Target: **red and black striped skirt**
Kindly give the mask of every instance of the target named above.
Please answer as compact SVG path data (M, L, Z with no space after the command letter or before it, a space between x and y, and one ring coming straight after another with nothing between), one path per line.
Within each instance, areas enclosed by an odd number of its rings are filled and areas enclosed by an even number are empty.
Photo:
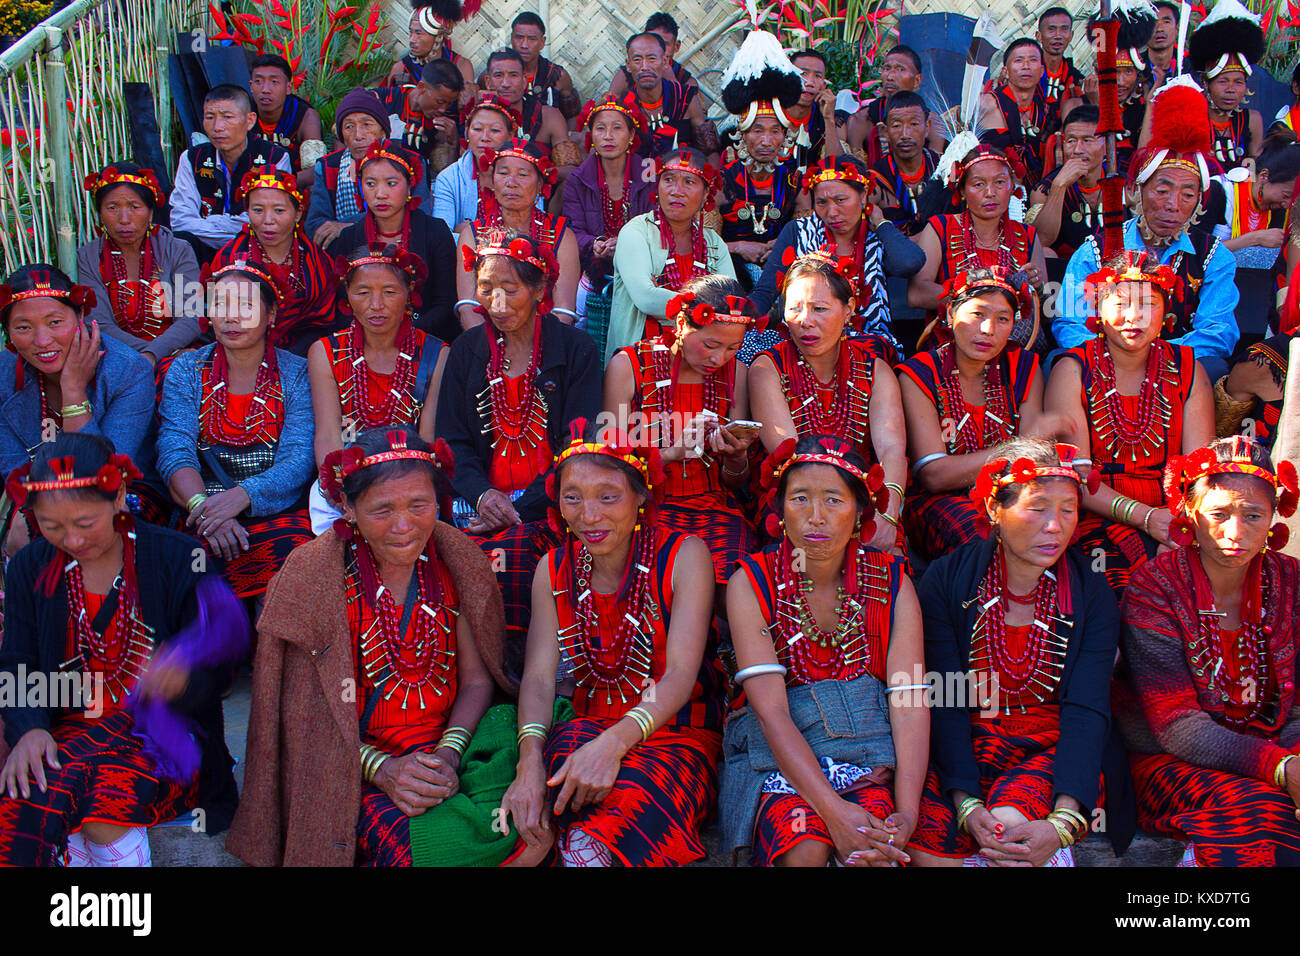
M264 593L271 579L294 548L314 539L309 512L304 509L288 511L263 518L240 519L240 523L248 534L249 548L233 560L223 562L209 546L209 551L232 589L241 598L257 597Z
M987 539L990 532L987 517L980 508L965 495L913 493L908 498L902 512L902 525L910 544L925 561L934 561L972 541Z
M715 572L715 583L726 584L742 556L758 550L760 545L753 527L739 510L721 505L715 508L705 509L697 508L678 499L663 502L657 509L656 522L669 530L694 535L700 538L709 549Z
M1077 545L1096 567L1098 562L1118 600L1122 598L1131 574L1155 553L1153 540L1135 528L1102 517L1089 511L1081 516L1077 528Z

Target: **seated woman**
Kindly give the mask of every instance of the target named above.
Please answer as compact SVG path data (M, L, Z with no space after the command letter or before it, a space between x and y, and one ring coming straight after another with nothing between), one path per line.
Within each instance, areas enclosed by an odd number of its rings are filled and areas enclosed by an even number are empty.
M5 490L18 507L29 508L42 534L7 564L5 637L0 649L0 673L9 685L35 673L75 678L59 684L73 692L56 706L17 706L11 694L0 708L9 753L0 772L0 866L149 866L150 852L146 828L202 808L205 831L219 834L229 823L237 797L224 735L220 696L248 645L248 618L229 590L217 577L196 571L190 538L134 519L125 509L126 485L140 472L102 436L67 432L38 450L35 460L12 473Z
M575 310L596 343L598 352L603 355L612 297L609 287L619 232L629 220L649 211L653 204L649 161L635 152L647 133L647 121L633 93L619 99L609 95L587 103L577 122L585 132L588 157L565 179L562 208L576 239L583 271L577 293Z
M218 251L210 265L214 273L240 260L260 265L272 278L280 296L276 309L274 325L267 331L270 346L304 357L309 347L318 339L340 328L337 308L338 280L332 260L305 236L301 227L305 204L294 175L272 167L254 167L245 174L237 193L237 199L244 204L249 220L242 233Z
M772 523L779 517L780 542L742 559L728 586L727 601L738 670L735 676L748 708L732 713L727 726L720 812L725 850L751 846L753 865L826 866L832 857L847 865L895 865L909 860L905 848L917 827L927 766L929 718L922 684L908 684L923 672L921 613L901 559L863 546L862 533L873 522L876 501L885 497L879 475L870 475L861 456L839 438L810 436L788 441L765 464L764 485L774 492ZM814 696L818 685L832 689L827 697ZM848 724L853 733L830 730Z
M1279 258L1286 243L1287 211L1294 197L1297 179L1300 175L1300 145L1285 136L1271 136L1264 140L1261 151L1243 180L1227 183L1222 210L1211 208L1207 202L1206 225L1213 225L1213 232L1236 257L1238 268L1272 269L1279 264Z
M712 566L703 541L658 526L652 510L663 477L655 448L634 448L615 430L586 431L586 422L574 423L575 440L556 459L548 484L566 539L538 567L533 587L533 610L519 704L519 758L515 778L501 803L526 846L535 850L555 840L562 862L569 866L650 866L683 865L706 855L701 836L716 795L722 719L721 674L714 657L716 637L711 626ZM573 719L551 725L560 668L573 682Z
M457 243L461 252L460 267L456 273L457 313L461 327L468 328L482 323L476 291L475 271L470 266L473 251L489 231L509 231L523 235L547 249L557 265L556 277L548 280L548 293L553 303L552 313L568 325L574 323L577 288L581 273L577 243L565 216L554 216L536 207L539 197L549 199L556 179L556 171L544 146L522 139L513 139L497 150L487 150L483 161L493 189L484 193L478 214L474 220L462 224L457 231Z
M322 866L497 865L515 842L491 826L510 773L510 761L498 752L511 744L513 706L488 712L495 676L499 679L501 604L489 562L473 543L437 518L447 493L445 446L434 452L410 429L364 431L355 444L331 454L321 476L346 515L330 531L292 553L271 585L259 626L244 790L226 848L252 866ZM354 695L336 691L342 685L356 688Z
M660 448L665 471L663 499L658 509L658 522L668 529L698 536L709 545L717 584L726 584L740 557L757 547L754 531L736 499L735 492L749 481L751 448L757 432L733 432L726 427L729 420L749 418L747 368L734 360L746 330L758 321L737 280L722 276L707 276L687 282L683 291L669 303L665 313L676 325L657 338L621 349L610 362L604 379L604 409L621 428L630 430L636 421L642 439Z
M187 511L186 527L224 562L224 575L236 594L245 599L259 597L292 549L313 538L306 497L316 471L313 455L313 418L306 360L272 346L268 337L278 318L279 285L262 263L236 261L211 273L207 314L217 342L177 356L167 371L159 409L158 470L176 504Z
M367 210L364 217L343 231L335 247L345 253L364 246L377 251L392 246L412 254L425 264L425 273L412 322L419 331L449 342L461 331L453 313L454 291L446 279L453 273L455 250L451 235L442 222L426 213L410 189L422 179L422 162L416 154L391 141L381 140L373 144L358 164L358 179Z
M807 170L802 187L810 193L814 216L796 218L784 226L766 261L763 273L751 296L759 313L766 313L777 299L780 276L795 258L823 249L850 260L855 309L849 328L850 334L876 335L890 346L889 364L898 362L906 351L892 328L885 274L910 277L922 267L924 259L919 247L896 229L868 199L868 191L876 188L869 174L856 159L834 155ZM765 348L775 341L769 336Z
M867 544L885 551L903 546L899 520L906 478L905 429L898 381L881 353L886 347L876 337L848 338L844 335L857 309L852 282L854 261L818 252L796 259L782 279L786 323L791 337L756 357L749 370L750 414L762 423L761 440L769 455L788 439L828 434L848 441L867 462L882 464L886 487L893 497L879 509L874 532Z
M1300 708L1296 708L1297 623L1300 619L1300 572L1296 560L1275 550L1286 543L1285 524L1272 525L1275 515L1291 516L1297 497L1296 471L1289 461L1275 465L1259 443L1235 436L1169 461L1170 509L1178 513L1179 547L1161 554L1134 572L1125 599L1122 644L1126 671L1121 671L1115 699L1116 720L1131 756L1139 824L1145 829L1189 841L1181 866L1300 866Z
M1028 287L1014 284L1008 273L996 267L959 273L949 284L941 308L941 338L947 340L935 349L918 354L897 367L915 482L902 513L903 527L916 553L929 562L988 533L980 507L968 494L992 447L1020 435L1033 435L1042 423L1044 382L1036 355L1008 342L1019 314L1036 306Z
M1284 400L1284 390L1288 371L1290 348L1295 332L1284 332L1248 346L1244 357L1234 365L1227 376L1215 383L1216 431L1221 438L1239 432L1260 442L1266 450L1271 451L1280 423ZM1287 328L1284 310L1282 328Z
M343 277L344 297L339 308L354 318L351 327L315 342L307 354L314 420L314 457L318 467L330 452L341 449L362 431L377 428L413 426L427 443L433 440L438 397L448 348L442 341L412 326L412 318L426 274L424 263L408 251L390 245L381 252L358 249L346 263ZM321 533L337 516L337 511L328 504L317 484L310 493L314 532Z
M1106 576L1120 597L1132 571L1155 552L1155 546L1173 546L1162 478L1169 456L1189 453L1213 440L1214 409L1210 383L1189 347L1167 343L1161 338L1176 294L1174 273L1148 253L1125 251L1088 278L1097 313L1088 321L1098 338L1063 354L1053 368L1045 398L1046 410L1062 417L1062 429L1100 469L1103 485L1084 494L1083 503L1088 513L1079 519L1079 546L1086 554L1104 556Z
M978 145L944 171L944 183L953 187L962 212L932 217L915 240L925 254L925 263L909 282L908 305L937 313L944 284L962 271L997 265L1012 274L1018 274L1034 289L1040 292L1047 276L1043 249L1033 227L1009 219L1008 210L1015 179L1005 154L993 146ZM1026 346L1035 330L1027 326L1022 320L1012 339ZM949 159L950 146L940 163Z
M726 245L718 234L704 225L704 211L712 208L718 186L716 170L693 148L676 149L655 160L657 204L651 211L630 219L618 235L614 258L613 300L603 358L607 362L619 348L657 337L663 331L665 306L691 279L710 274L721 274L734 278L734 269Z
M53 440L62 432L104 436L145 471L153 465L154 444L146 439L155 407L154 381L149 362L129 346L100 334L98 322L85 320L97 302L94 293L48 264L21 266L0 287L0 323L7 345L0 358L0 471L6 474L30 460L42 444ZM35 524L14 520L4 547L12 555L27 542Z
M1103 756L1109 734L1111 672L1119 636L1116 599L1089 555L1069 546L1078 518L1083 488L1074 447L1021 438L995 447L972 492L996 531L992 540L971 542L929 566L917 588L924 620L926 669L947 689L931 715L933 779L929 783L948 798L915 839L912 855L932 865L1073 866L1071 845L1088 834L1094 806L1100 805ZM959 690L966 700L948 696Z
M77 257L78 275L97 298L88 318L99 323L103 334L133 347L153 363L191 345L200 335L198 315L186 315L185 304L189 288L198 283L200 271L191 246L173 235L170 230L152 223L153 213L167 201L154 173L133 163L117 163L86 177L85 188L90 195L103 235L80 246Z
M443 221L453 234L465 222L478 218L483 193L490 190L490 183L485 183L482 174L486 172L485 158L488 151L502 148L522 126L522 117L500 97L492 93L486 93L462 110L460 127L464 130L465 148L459 159L439 173L433 185L434 215Z

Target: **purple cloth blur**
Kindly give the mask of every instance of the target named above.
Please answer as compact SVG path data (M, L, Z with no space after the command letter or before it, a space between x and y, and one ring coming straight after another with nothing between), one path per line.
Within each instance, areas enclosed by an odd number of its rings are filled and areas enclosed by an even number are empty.
M568 219L579 247L580 258L584 272L591 277L612 273L612 260L605 260L602 267L593 270L591 253L594 240L605 234L603 199L599 190L598 171L599 157L593 152L566 178L562 203L562 212ZM653 205L652 196L654 184L652 170L647 172L643 167L651 163L633 154L633 162L629 219L650 211Z
M248 614L243 604L220 576L203 575L196 586L198 612L195 620L164 646L156 659L189 671L236 665L247 652L252 637ZM141 698L134 693L127 707L134 717L133 735L143 743L143 753L152 760L161 776L183 782L194 778L200 768L201 754L195 736L198 732L197 723L158 697Z

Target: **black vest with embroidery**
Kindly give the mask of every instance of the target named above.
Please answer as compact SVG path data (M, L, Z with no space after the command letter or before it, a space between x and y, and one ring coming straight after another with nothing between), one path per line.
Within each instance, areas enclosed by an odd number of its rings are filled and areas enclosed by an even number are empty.
M218 214L238 215L244 212L244 205L235 199L234 193L246 172L254 165L276 165L287 152L284 148L259 138L250 136L247 147L234 168L223 174L223 164L214 145L205 143L188 150L201 207L201 215L205 217Z

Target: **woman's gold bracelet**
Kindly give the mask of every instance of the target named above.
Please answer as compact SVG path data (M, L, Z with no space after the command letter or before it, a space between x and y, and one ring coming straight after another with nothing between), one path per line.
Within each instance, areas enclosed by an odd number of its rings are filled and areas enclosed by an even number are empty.
M369 744L362 744L360 748L361 769L364 782L368 784L373 782L374 777L380 766L388 759L389 755L383 751Z
M459 757L463 755L469 744L471 737L470 733L465 729L460 727L450 727L444 732L435 749L447 748L453 750Z
M186 507L188 511L192 512L208 498L207 494L203 492L199 492L190 497L186 503Z
M549 730L545 725L538 723L528 723L519 728L516 739L517 745L521 745L525 739L534 738L538 739L544 742L548 736Z
M968 833L967 822L968 818L974 811L985 807L984 801L980 798L971 796L964 799L959 806L957 810L957 823L959 831Z
M1274 773L1274 781L1278 788L1284 791L1287 790L1286 777L1288 764L1296 756L1292 754L1283 758L1276 767Z
M93 407L89 400L76 404L63 406L60 411L60 416L65 419L82 415L91 415L93 412Z
M643 706L638 706L631 709L624 715L632 720L640 729L642 743L646 742L655 729L655 722L653 717Z
M900 483L886 481L882 485L887 489L892 490L898 494L900 501L903 499L904 491Z

